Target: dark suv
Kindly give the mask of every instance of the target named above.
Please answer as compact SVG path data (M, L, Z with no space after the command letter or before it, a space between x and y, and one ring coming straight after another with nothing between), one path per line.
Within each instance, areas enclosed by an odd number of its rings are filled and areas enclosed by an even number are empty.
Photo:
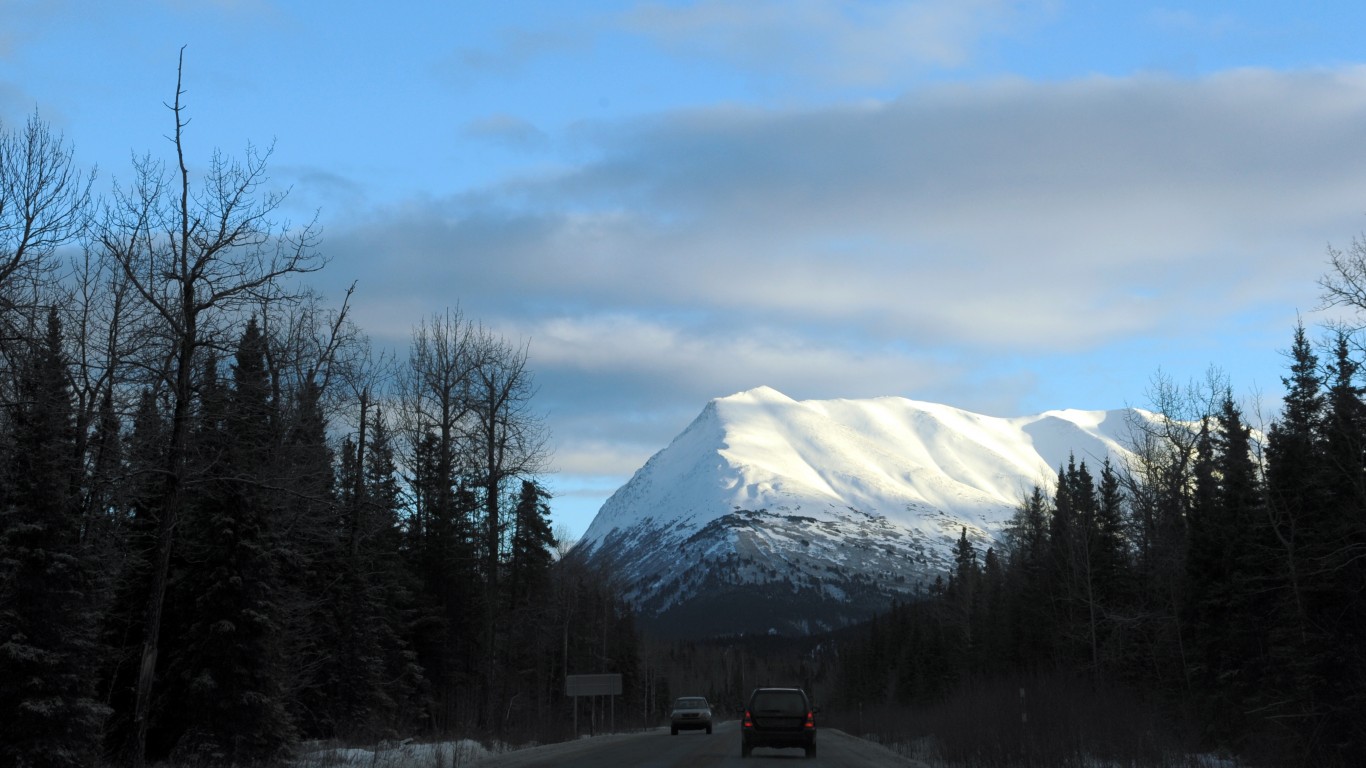
M754 748L762 747L783 748L803 748L808 759L816 755L816 733L814 717L818 709L812 706L807 694L801 688L758 688L753 691L742 713L741 730L741 757L749 757Z

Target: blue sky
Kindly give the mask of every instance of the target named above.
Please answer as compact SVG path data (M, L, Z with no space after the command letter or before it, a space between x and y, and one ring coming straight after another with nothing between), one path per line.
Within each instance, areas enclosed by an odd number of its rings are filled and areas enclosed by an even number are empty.
M203 169L214 149L239 157L247 144L272 145L271 180L290 189L287 212L300 221L318 212L330 265L317 281L334 298L355 280L354 318L378 345L404 346L415 324L451 306L528 345L554 455L555 518L577 536L604 499L712 399L765 384L799 399L899 395L1001 416L1147 405L1154 376L1197 382L1214 366L1263 413L1275 410L1294 323L1322 324L1318 286L1329 246L1347 247L1366 221L1366 64L1359 53L1366 5L1356 2L998 2L990 0L667 2L287 2L283 0L0 0L0 122L15 127L35 111L70 141L79 164L98 167L102 183L130 178L133 155L167 157L177 52L184 45L189 164Z

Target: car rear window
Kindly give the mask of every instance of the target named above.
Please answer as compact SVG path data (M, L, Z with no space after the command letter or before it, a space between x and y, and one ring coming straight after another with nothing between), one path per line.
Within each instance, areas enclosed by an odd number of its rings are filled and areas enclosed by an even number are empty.
M680 709L689 708L706 708L707 706L706 700L702 698L681 698L676 701L675 707Z
M762 691L755 694L751 707L754 711L763 712L779 712L789 714L804 714L806 710L806 702L801 693L794 691Z

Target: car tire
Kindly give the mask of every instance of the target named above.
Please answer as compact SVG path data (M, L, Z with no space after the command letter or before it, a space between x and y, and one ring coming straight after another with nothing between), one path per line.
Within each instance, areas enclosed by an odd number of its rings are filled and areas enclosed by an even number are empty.
M675 727L671 727L671 735L676 736L678 735L678 729Z
M809 759L816 757L816 747L814 744L805 748L805 757Z
M742 742L741 751L741 758L747 758L750 756L752 749L748 743Z
M711 735L713 731L711 725L706 726L706 734Z

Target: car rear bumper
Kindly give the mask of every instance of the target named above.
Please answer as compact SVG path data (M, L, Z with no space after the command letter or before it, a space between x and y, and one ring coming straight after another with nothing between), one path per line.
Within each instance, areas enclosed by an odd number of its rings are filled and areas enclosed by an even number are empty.
M809 748L815 745L816 737L814 731L791 732L775 732L743 731L742 736L745 745L750 748L789 748L794 747Z

